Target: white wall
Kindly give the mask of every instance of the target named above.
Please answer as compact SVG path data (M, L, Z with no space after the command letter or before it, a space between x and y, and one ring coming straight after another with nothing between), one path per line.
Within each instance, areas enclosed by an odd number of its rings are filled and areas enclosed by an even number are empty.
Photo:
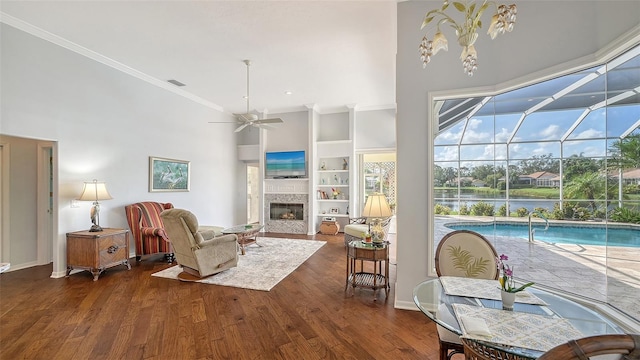
M345 112L324 114L319 114L318 119L318 132L317 137L318 141L350 140L349 127L349 112Z
M355 136L354 138L356 150L367 149L395 149L396 145L396 126L395 109L387 109L383 110L361 111L356 112L355 127Z
M55 276L62 274L65 268L65 233L89 228L89 203L82 202L80 208L70 208L70 201L78 196L85 181L95 178L106 182L113 199L102 202L101 226L127 228L124 205L145 200L171 202L177 207L189 209L195 213L202 224L234 225L237 220L233 209L237 200L238 166L234 124L208 124L208 121L233 120L231 117L152 85L58 46L3 24L1 30L1 134L58 141L58 232L53 251ZM149 155L191 161L191 192L148 193L148 161ZM20 246L29 247L33 245L11 237L12 262L28 261L12 255L26 251ZM10 195L15 202L26 195L21 191Z
M434 258L429 246L432 242L432 201L429 161L433 157L432 148L433 132L428 120L428 93L465 89L493 87L499 84L512 83L517 79L533 79L533 73L549 75L561 69L567 70L573 65L593 60L597 52L622 35L637 27L640 22L640 1L517 1L518 15L514 32L500 36L492 41L482 30L476 45L479 58L479 68L473 77L464 76L459 58L460 49L450 29L442 29L449 40L449 51L437 54L424 70L418 56L417 47L425 32L419 29L426 11L442 6L442 1L410 1L398 3L398 49L396 70L398 185L398 224L396 307L415 308L412 299L413 288L427 277L428 270L427 259Z
M281 124L275 124L272 126L276 129L269 130L264 133L264 137L266 140L265 147L265 151L286 151L305 150L308 156L309 145L308 136L309 130L308 111L301 111L299 112L269 114L269 118L280 118L285 122Z

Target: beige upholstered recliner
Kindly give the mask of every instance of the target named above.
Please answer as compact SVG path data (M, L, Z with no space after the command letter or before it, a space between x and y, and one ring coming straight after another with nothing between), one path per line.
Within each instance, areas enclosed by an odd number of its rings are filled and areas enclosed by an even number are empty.
M165 229L172 244L176 260L183 268L183 272L198 277L205 277L228 269L237 266L238 259L237 236L233 234L216 236L216 231L211 227L199 227L196 215L184 209L170 209L161 213Z

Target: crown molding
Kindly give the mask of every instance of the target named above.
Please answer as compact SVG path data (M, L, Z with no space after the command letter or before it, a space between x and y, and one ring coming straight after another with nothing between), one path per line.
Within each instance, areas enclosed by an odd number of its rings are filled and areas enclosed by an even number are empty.
M15 28L29 34L59 46L108 66L153 85L188 99L217 111L224 112L223 107L185 91L167 82L151 76L98 53L31 24L0 11L0 22Z

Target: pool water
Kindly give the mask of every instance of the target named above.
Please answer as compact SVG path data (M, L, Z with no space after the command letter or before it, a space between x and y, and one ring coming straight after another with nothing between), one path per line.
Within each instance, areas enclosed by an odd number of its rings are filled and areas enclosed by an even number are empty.
M544 225L539 224L535 224L533 228L535 229L534 239L540 241L551 243L580 244L589 245L631 247L640 247L640 231L632 229L620 228L589 227L567 226L549 226L548 230L544 231ZM474 225L449 224L445 226L454 230L464 229L477 232L485 236L501 236L514 237L528 239L528 225L504 224Z

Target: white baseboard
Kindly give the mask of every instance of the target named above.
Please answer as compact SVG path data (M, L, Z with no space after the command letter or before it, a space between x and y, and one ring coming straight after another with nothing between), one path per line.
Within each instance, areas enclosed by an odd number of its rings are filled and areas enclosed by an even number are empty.
M416 306L414 302L406 301L398 301L397 298L394 304L394 308L399 309L417 311L419 311L418 307Z

